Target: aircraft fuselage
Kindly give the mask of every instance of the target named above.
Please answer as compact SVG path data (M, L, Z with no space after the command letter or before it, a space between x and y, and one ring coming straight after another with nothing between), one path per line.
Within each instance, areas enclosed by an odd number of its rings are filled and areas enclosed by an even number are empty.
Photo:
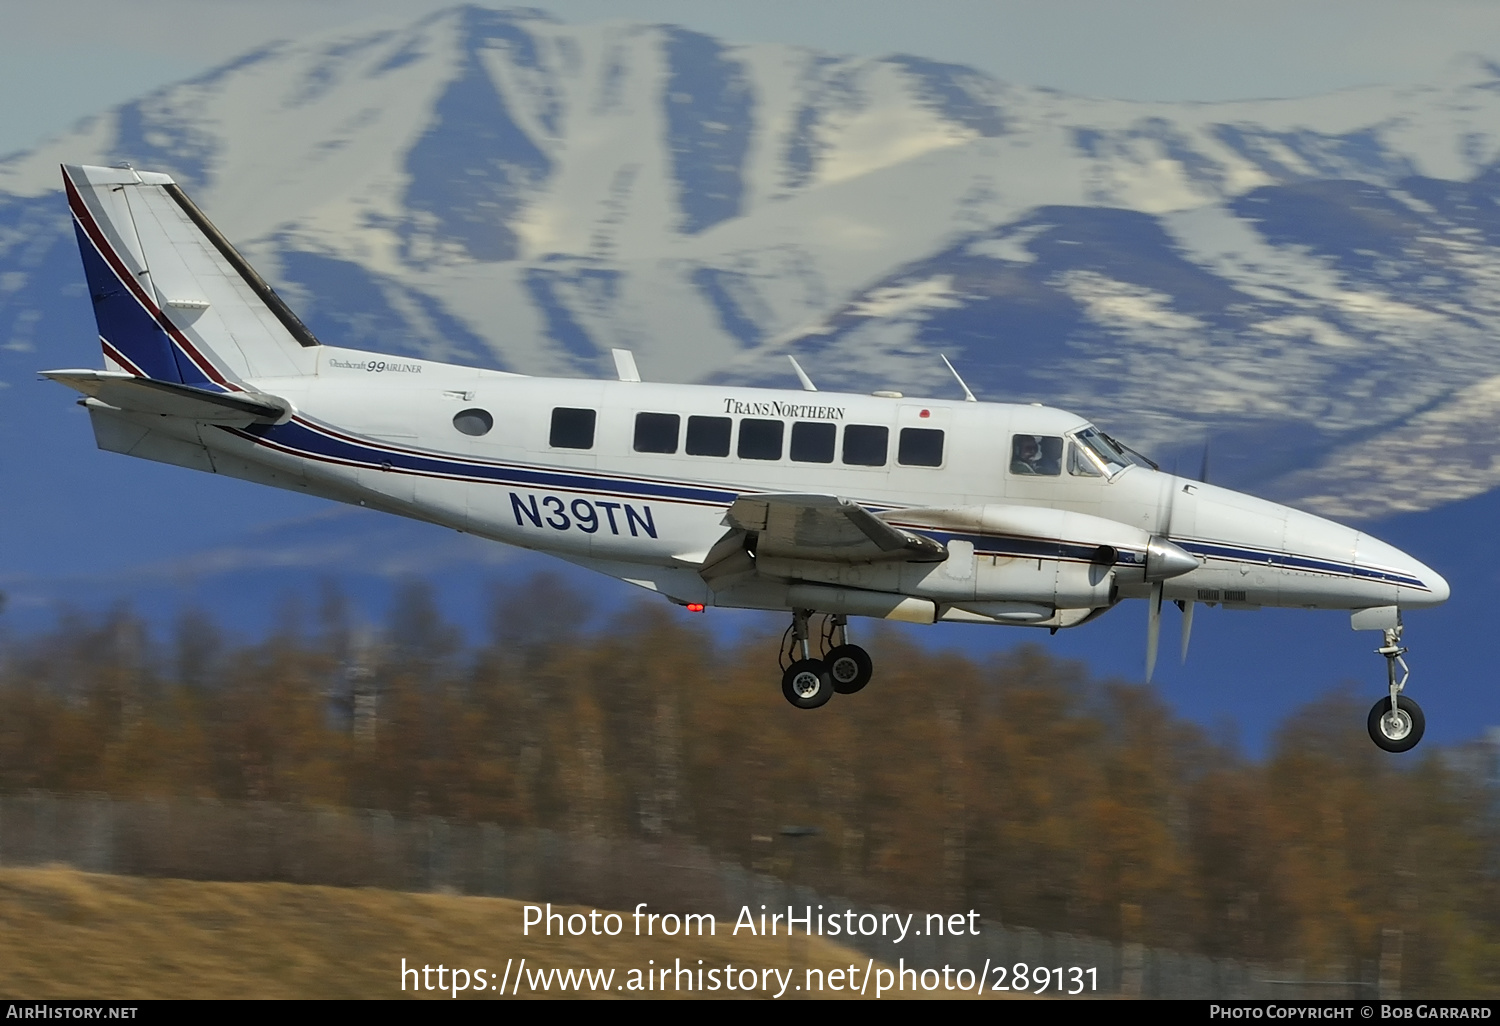
M1083 615L1053 617L1051 610L1099 610L1151 590L1140 571L1149 537L1164 536L1199 559L1199 567L1164 580L1164 598L1230 605L1354 609L1375 606L1417 607L1443 602L1448 587L1431 569L1360 531L1277 504L1133 463L1106 473L1080 459L1076 435L1091 425L1076 415L1047 407L773 389L530 377L322 346L307 351L305 374L245 382L291 403L295 413L277 425L204 425L115 411L92 401L101 444L143 455L382 509L593 566L689 604L789 608L786 588L798 582L846 590L898 593L934 603L931 611L898 616L1069 627ZM697 571L725 530L725 511L738 497L760 493L837 494L949 547L943 563L823 563L811 560L762 561L755 579L715 590ZM1016 473L1012 441L1021 436L1062 440L1050 473ZM132 439L131 420L165 440ZM1018 604L996 618L986 603Z

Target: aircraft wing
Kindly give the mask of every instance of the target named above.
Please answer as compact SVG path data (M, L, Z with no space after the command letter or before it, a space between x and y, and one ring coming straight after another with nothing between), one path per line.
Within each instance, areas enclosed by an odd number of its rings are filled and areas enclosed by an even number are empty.
M182 418L193 421L231 423L263 422L272 423L283 419L290 409L283 399L263 394L214 392L182 384L140 377L126 372L78 369L41 372L43 376L72 388L120 410Z
M915 562L941 562L947 558L946 548L936 540L888 524L855 502L832 495L774 494L739 497L726 514L725 524L733 529L756 534L755 552L759 555L836 562L864 562L884 560Z

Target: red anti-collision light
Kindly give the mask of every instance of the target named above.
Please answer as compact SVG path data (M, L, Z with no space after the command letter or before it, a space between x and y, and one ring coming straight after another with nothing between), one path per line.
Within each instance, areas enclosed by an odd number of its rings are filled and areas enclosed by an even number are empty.
M926 409L920 410L919 417L922 418L928 418L930 415L930 411Z
M703 603L687 603L686 608L689 612L700 613L704 611L705 607Z

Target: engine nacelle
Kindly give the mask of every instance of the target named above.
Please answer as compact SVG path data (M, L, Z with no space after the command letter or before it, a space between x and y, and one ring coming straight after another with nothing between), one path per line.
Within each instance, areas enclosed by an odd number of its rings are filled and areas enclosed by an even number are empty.
M903 588L909 592L959 600L1024 602L1069 609L1105 608L1117 600L1117 584L1143 582L1154 537L1145 530L1087 514L1042 507L994 504L940 509L903 509L884 514L883 519L907 529L935 534L949 545L950 562L927 569L919 586ZM973 592L960 591L945 582L959 576L951 564L956 560L973 562Z
M795 588L817 587L802 597L809 608L905 618L909 611L855 609L851 598L878 594L887 606L901 596L936 604L946 619L964 618L964 613L989 621L1058 625L1058 609L1080 617L1115 604L1121 584L1144 584L1148 571L1178 573L1181 559L1192 559L1175 545L1138 528L1086 514L1048 508L997 504L943 509L903 509L881 515L890 524L942 541L949 556L941 563L889 561L853 562L762 555L754 562L758 580L788 582Z

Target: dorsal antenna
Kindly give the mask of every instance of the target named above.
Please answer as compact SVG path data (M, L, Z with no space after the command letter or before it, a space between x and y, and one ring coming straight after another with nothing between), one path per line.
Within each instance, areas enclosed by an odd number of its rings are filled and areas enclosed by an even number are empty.
M940 354L940 357L950 372L963 390L966 402L977 402L976 398L952 364L945 355Z
M633 352L625 349L615 348L610 350L615 364L618 380L624 382L640 382L641 378L635 362Z
M786 355L791 364L801 384L802 389L806 391L814 392L818 391L815 385L796 360L790 353Z

